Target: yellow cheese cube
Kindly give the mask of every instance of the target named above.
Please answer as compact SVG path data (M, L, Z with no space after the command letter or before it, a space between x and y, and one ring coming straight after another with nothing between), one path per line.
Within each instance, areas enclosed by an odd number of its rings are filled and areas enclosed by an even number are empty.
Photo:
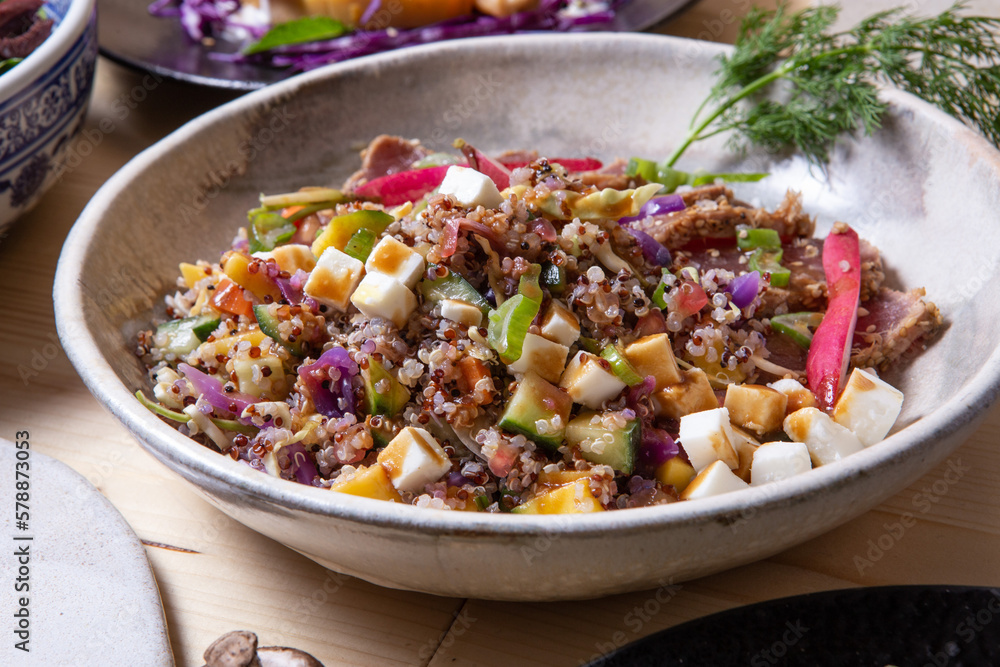
M788 398L785 394L763 385L745 384L730 384L727 388L724 405L729 411L732 423L760 435L780 430L785 417Z
M679 419L685 415L706 410L719 408L718 400L705 372L696 368L682 372L682 382L667 386L653 393L651 397L651 402L657 415L673 419Z
M668 334L663 333L642 337L625 348L625 355L642 377L653 376L656 382L655 390L659 390L669 385L681 383L684 379L677 364Z

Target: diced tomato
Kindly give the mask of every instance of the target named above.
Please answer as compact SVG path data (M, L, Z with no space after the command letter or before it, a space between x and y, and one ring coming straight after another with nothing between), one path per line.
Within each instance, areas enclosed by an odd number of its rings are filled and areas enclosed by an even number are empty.
M210 300L211 304L217 309L237 316L242 315L249 317L253 316L252 303L245 298L242 288L229 279L222 279L217 285L213 295Z
M708 298L703 288L698 284L692 281L682 281L679 291L677 311L682 318L686 318L699 312L708 302Z

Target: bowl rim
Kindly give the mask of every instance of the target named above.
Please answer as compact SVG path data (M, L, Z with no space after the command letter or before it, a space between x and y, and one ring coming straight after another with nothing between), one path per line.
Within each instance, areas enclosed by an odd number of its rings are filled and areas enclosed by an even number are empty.
M0 105L4 104L52 68L55 63L68 51L84 31L95 8L96 0L69 0L69 6L65 16L56 24L48 38L24 60L0 77Z
M758 512L794 505L821 491L842 490L857 478L874 475L914 456L933 457L932 443L983 416L1000 392L1000 345L976 373L954 394L930 413L878 444L843 460L783 481L699 500L625 511L576 515L514 516L436 510L329 492L262 474L189 440L143 407L105 361L85 322L82 283L77 280L104 211L133 176L151 167L160 153L176 148L207 128L260 105L290 98L300 89L327 79L367 70L375 71L452 53L501 48L513 42L526 47L571 40L583 43L646 46L669 44L681 49L697 49L696 58L714 57L728 48L723 45L661 35L608 33L499 36L450 41L381 54L329 66L297 76L246 95L197 117L133 158L100 188L77 220L63 247L54 284L54 304L58 331L68 357L92 393L146 447L167 466L187 477L210 477L233 492L289 510L322 516L368 526L420 531L433 536L496 537L536 536L553 531L578 536L623 535L644 531L651 527L692 525L737 518L749 509ZM884 95L897 112L923 116L967 140L1000 181L1000 153L980 135L933 106L907 93L889 90Z

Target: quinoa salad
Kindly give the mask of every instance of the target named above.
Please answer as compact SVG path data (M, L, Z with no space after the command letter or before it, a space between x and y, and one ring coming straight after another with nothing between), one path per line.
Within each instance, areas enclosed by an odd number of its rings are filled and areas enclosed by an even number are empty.
M604 163L591 158L547 158L527 150L488 156L459 140L452 153L433 152L416 141L381 135L362 152L362 167L339 188L308 187L293 193L263 195L221 258L181 263L176 291L166 296L166 320L138 336L137 353L150 371L152 394L136 393L147 407L208 448L268 475L336 492L445 510L529 513L580 513L640 507L701 498L781 480L839 460L886 438L900 411L904 396L878 374L921 350L943 321L920 287L903 292L887 287L881 254L844 222L835 223L826 238L814 238L815 222L792 191L772 210L738 200L724 180L750 180L746 175L686 174L641 158Z

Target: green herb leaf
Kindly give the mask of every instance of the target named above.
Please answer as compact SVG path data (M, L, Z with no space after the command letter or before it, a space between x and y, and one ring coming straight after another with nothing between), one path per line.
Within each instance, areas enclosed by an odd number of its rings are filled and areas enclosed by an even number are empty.
M783 5L773 12L753 8L744 20L732 54L721 57L717 83L692 120L688 135L664 164L672 167L691 144L724 132L732 132L731 146L739 151L755 145L774 151L796 148L817 165L827 162L832 145L841 134L859 131L869 135L879 128L887 106L878 96L878 84L890 84L916 95L981 131L993 144L1000 145L1000 28L1000 18L961 15L966 5L961 1L936 17L916 18L896 9L876 13L846 32L829 34L840 10L832 5L790 12ZM768 96L780 80L780 98Z
M344 35L350 31L348 27L338 20L327 17L305 17L276 25L269 30L260 40L243 49L243 55L251 55L271 50L282 46L312 42L331 39Z

